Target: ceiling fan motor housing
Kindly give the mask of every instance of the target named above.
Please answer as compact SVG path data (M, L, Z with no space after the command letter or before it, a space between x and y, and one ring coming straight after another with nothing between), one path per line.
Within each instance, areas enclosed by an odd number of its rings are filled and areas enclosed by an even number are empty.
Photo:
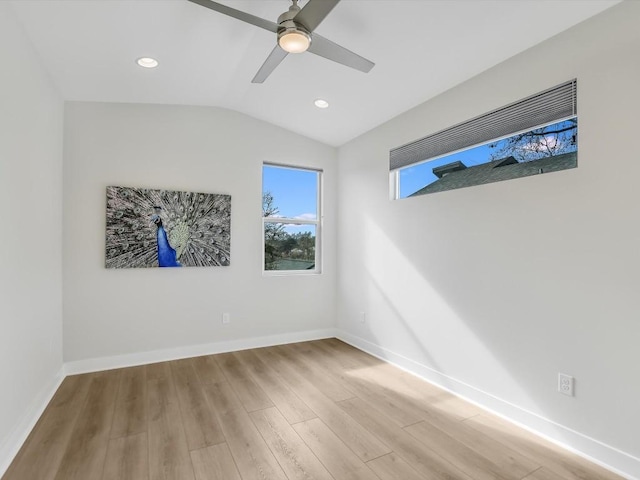
M302 35L304 37L308 40L308 46L301 51L306 50L311 43L312 38L310 32L302 24L295 22L294 18L301 10L296 1L294 1L293 5L285 12L278 17L278 43L282 46L281 40L283 36L294 34ZM289 52L293 54L298 52Z

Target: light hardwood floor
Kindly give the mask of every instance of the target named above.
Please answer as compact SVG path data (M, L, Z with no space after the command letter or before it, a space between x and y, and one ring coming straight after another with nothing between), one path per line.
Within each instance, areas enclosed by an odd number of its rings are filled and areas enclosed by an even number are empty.
M567 479L600 480L621 478L607 471L503 421L435 387L335 339L328 339L154 364L66 378L2 480L387 480L450 479L558 480Z

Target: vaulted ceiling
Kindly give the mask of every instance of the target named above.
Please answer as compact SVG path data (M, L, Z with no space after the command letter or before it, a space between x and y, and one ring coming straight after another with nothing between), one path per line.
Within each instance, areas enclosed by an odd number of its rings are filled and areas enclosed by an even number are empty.
M251 80L277 42L272 33L183 0L12 0L13 8L64 100L217 106L242 112L320 141L337 146L522 51L618 3L616 0L342 0L319 26L315 32L375 62L375 68L365 74L309 53L289 55L263 84L251 84ZM274 22L290 6L290 0L219 0L224 4ZM141 69L134 61L141 56L153 56L161 63L157 69ZM328 100L330 107L321 111L312 104L317 97Z

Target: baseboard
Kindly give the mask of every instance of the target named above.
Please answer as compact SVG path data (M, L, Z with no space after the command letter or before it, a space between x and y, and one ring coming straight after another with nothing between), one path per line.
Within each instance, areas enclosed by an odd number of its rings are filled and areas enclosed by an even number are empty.
M552 421L440 372L362 338L338 329L335 337L355 347L394 365L458 396L531 432L548 440L630 480L640 480L640 459L634 456L560 424ZM560 439L559 431L563 432Z
M184 358L256 348L335 337L338 333L334 328L278 334L260 337L255 337L196 345L160 350L74 361L65 363L64 368L65 375L79 374L141 365Z
M39 393L33 400L20 420L14 429L0 446L0 478L4 475L7 470L37 422L65 377L62 367L46 386Z

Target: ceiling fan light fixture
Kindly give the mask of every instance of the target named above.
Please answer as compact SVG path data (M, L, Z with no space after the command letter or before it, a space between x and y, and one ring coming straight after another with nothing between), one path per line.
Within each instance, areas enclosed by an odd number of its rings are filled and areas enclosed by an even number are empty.
M278 37L278 44L283 50L289 53L303 53L308 49L311 43L311 39L310 35L303 31L298 29L286 29Z

